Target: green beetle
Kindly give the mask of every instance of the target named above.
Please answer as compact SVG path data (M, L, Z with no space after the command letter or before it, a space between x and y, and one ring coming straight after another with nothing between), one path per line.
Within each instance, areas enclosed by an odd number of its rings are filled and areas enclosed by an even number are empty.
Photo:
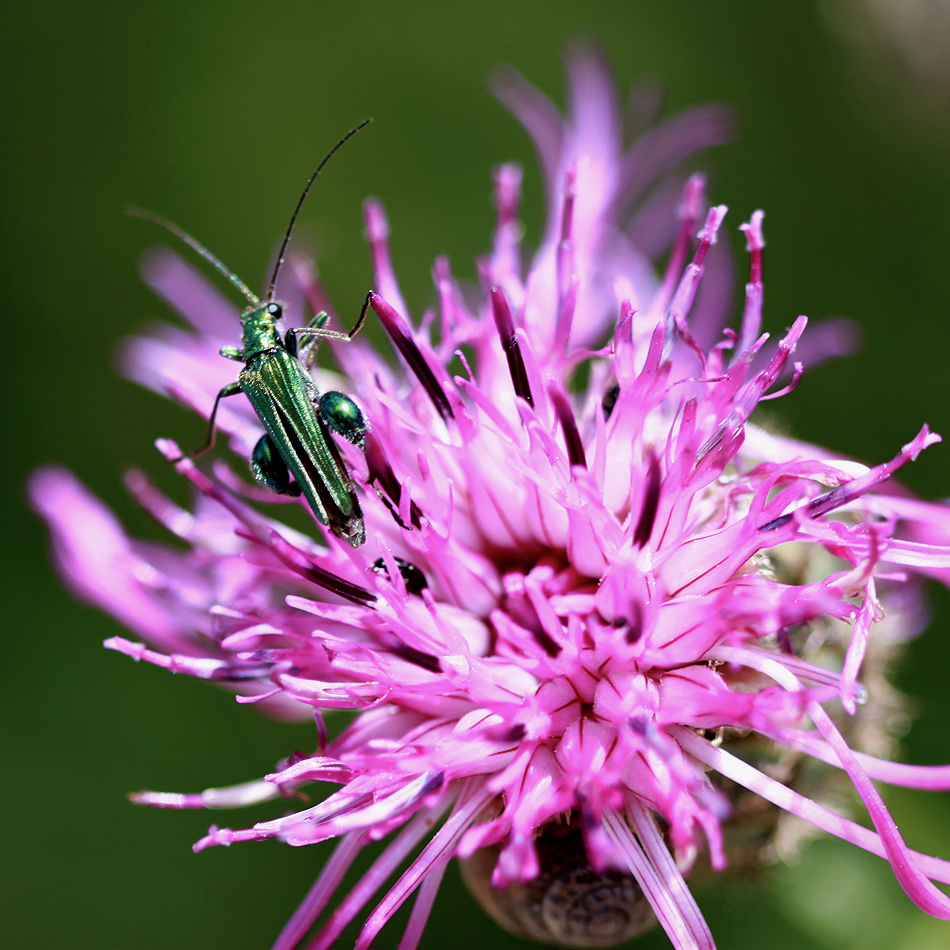
M242 314L243 346L221 348L222 356L246 363L236 382L223 387L217 394L209 420L206 442L187 457L198 457L214 445L216 413L221 399L245 392L266 431L252 452L251 467L256 478L277 492L305 496L316 518L355 548L366 541L363 517L351 477L329 430L362 447L367 426L363 413L351 398L337 391L320 394L309 372L319 339L352 340L365 321L369 298L364 302L358 322L348 334L327 330L328 313L319 312L307 327L289 329L282 338L278 325L284 308L273 299L277 279L299 210L314 181L336 149L371 121L367 119L348 133L321 162L308 181L291 218L263 301L235 274L191 236L167 220L135 209L129 213L158 223L183 240L230 281L251 303Z

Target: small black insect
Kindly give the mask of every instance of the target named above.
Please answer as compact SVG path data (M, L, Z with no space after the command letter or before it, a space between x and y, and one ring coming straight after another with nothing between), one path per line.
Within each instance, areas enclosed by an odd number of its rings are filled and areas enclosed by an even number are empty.
M418 567L402 558L396 557L395 560L406 586L408 593L419 596L428 586L427 578ZM383 558L378 558L370 568L373 572L389 574Z
M605 420L609 419L619 397L620 391L619 383L615 383L605 394L602 400L602 406L604 413Z

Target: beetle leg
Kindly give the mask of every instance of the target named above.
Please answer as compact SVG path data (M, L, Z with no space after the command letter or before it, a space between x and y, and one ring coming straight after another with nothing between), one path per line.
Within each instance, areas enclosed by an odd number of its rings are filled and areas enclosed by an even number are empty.
M235 382L224 387L217 393L209 420L206 440L199 448L176 459L172 460L173 463L181 461L186 458L197 458L212 448L215 441L215 421L219 403L221 399L236 395L243 391L239 382Z
M304 336L318 339L323 338L340 340L349 342L360 332L365 322L372 292L366 297L356 324L350 332L346 333L324 329L330 316L324 311L319 312L308 327L288 329L285 339L285 343L291 354L296 356L299 349L300 342L299 337ZM311 369L315 358L316 346L311 343L304 361L307 370Z
M347 340L352 340L361 330L365 322L373 291L369 291L362 306L358 320L354 327L347 335Z
M329 314L325 311L319 311L305 328L292 328L287 331L284 338L285 347L292 356L298 357L301 349L298 333L311 336L311 341L302 348L307 351L306 363L308 370L312 361L310 354L315 347L312 337L320 335L307 332L313 330L323 330L329 320Z

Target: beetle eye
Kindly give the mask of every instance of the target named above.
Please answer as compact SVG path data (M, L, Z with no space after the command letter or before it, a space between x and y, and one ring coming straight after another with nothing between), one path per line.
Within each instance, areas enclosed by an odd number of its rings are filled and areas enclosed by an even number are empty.
M282 308L279 304L275 303L270 303L267 307L267 312L271 315L276 319L279 319L282 315Z

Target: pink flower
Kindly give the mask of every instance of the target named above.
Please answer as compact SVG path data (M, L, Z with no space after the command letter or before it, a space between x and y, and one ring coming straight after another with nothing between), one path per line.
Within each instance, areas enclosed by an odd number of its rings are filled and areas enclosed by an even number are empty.
M500 81L499 94L532 133L543 165L550 210L542 246L524 271L517 218L520 170L502 165L494 177L498 222L491 253L479 262L480 287L461 289L444 258L433 266L439 305L413 322L390 265L387 222L379 202L366 202L366 226L376 272L371 304L404 361L396 371L363 340L332 345L344 379L317 371L318 386L352 391L371 423L364 450L340 442L365 514L367 542L355 549L315 522L313 539L278 522L249 502L294 503L246 482L219 461L204 470L186 458L174 464L197 490L194 511L181 510L135 471L128 489L188 550L135 542L66 471L42 470L32 480L32 498L52 528L56 562L72 591L113 614L144 642L115 637L105 645L137 659L222 683L280 715L314 714L319 738L314 754L287 758L273 774L237 787L194 794L140 793L135 800L163 807L228 807L285 796L314 781L340 786L318 803L241 831L213 827L195 848L275 837L295 846L336 838L338 846L274 949L300 946L363 845L391 835L386 849L305 946L326 949L381 890L355 945L364 949L403 902L416 894L402 949L416 947L447 863L457 855L498 919L523 933L576 945L609 945L659 921L678 950L715 946L685 879L702 852L717 871L729 863L730 787L741 786L813 825L888 859L908 896L927 913L950 920L950 900L930 882L950 882L950 863L908 850L872 781L950 790L950 768L901 765L852 749L842 734L881 698L859 682L865 656L918 632L923 576L950 577L950 509L916 500L887 479L937 438L925 426L889 462L870 468L767 431L749 420L758 404L793 390L802 370L792 351L816 360L848 349L850 327L832 321L808 335L800 316L776 345L762 332L762 212L743 225L752 267L739 330L726 328L728 264L714 247L726 207L704 208L703 178L676 179L679 160L726 135L725 113L709 106L666 121L624 151L614 91L600 60L584 53L572 59L568 118L514 74ZM163 251L148 259L145 278L194 325L134 340L125 352L129 375L208 416L216 391L236 377L218 347L236 342L239 314L177 257ZM844 771L868 811L874 832L832 811L733 750L751 733ZM328 304L308 263L296 259L278 288L291 326ZM250 404L241 397L223 402L217 423L245 459L262 431ZM328 742L321 709L357 712L340 736ZM672 246L665 274L656 280L649 259ZM613 896L583 903L588 884ZM176 444L160 441L166 459L181 456ZM543 899L529 896L539 879L549 889Z

